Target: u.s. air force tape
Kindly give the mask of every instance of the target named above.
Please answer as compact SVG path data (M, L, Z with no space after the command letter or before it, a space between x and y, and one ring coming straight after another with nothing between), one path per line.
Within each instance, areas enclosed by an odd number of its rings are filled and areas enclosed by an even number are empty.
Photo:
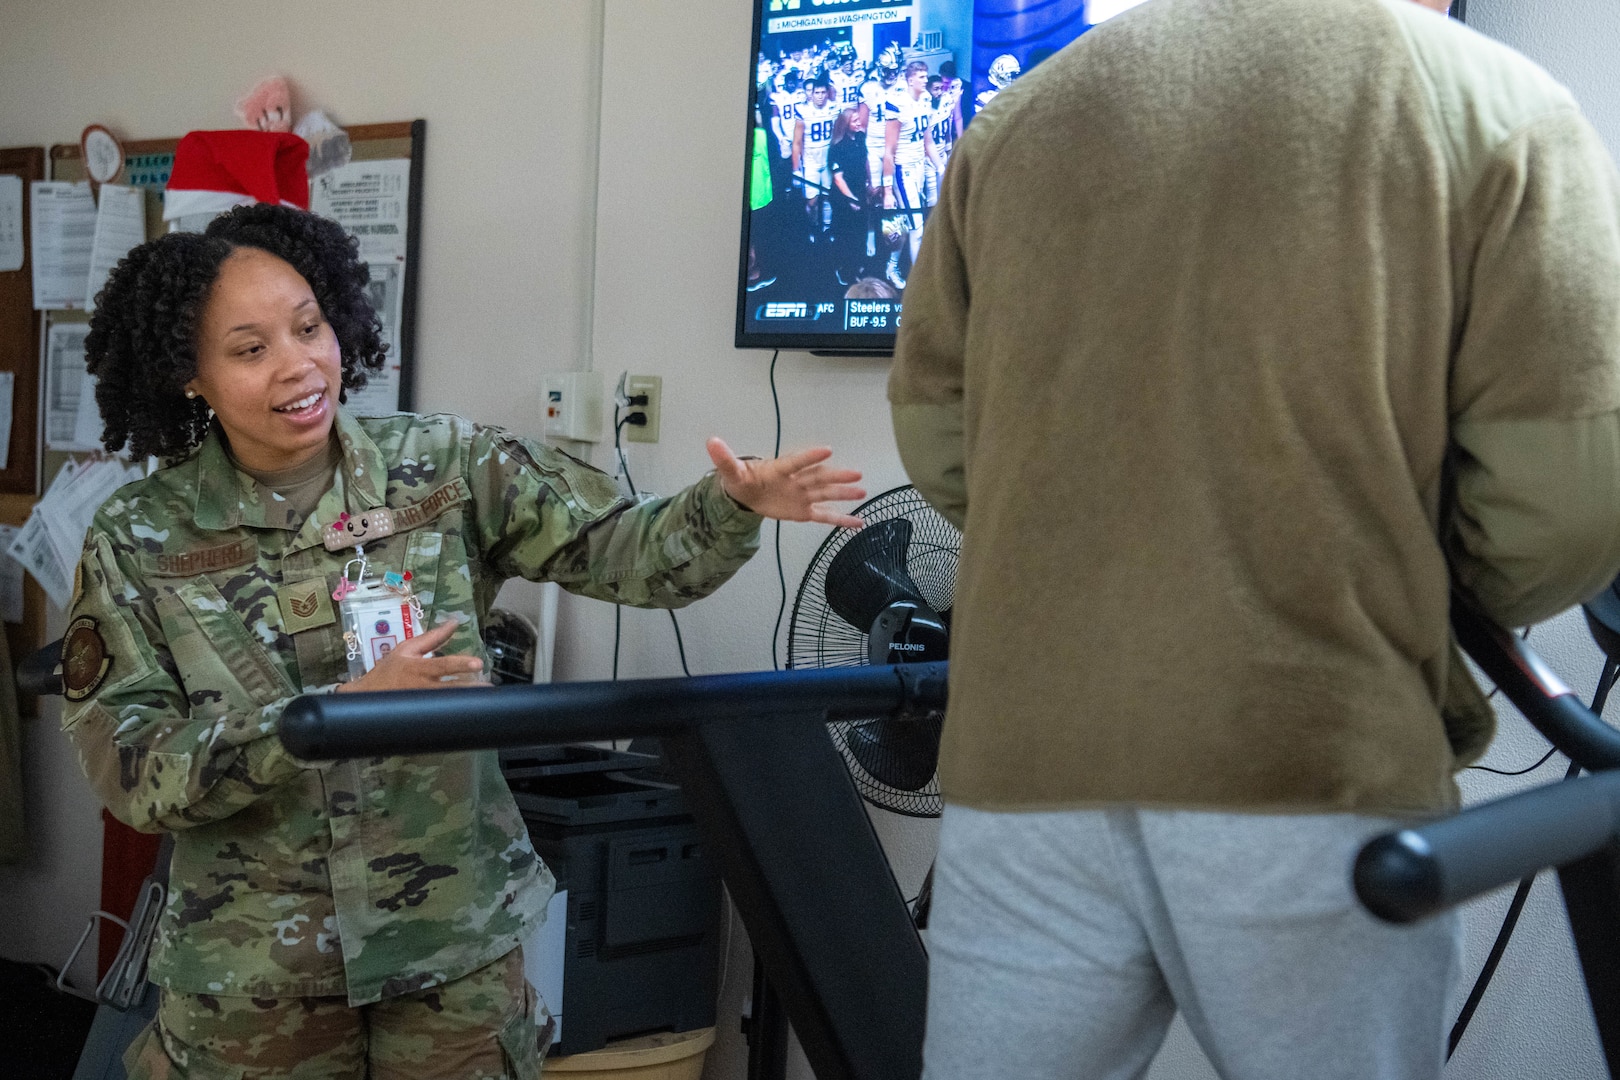
M82 616L72 622L63 637L61 667L65 699L74 702L82 701L92 695L105 680L113 659L107 651L105 642L94 617Z

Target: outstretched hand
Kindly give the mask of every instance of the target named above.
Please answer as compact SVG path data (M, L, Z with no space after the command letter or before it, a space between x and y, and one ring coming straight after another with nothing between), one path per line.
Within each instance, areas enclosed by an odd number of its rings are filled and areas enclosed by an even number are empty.
M455 620L449 619L433 628L406 640L378 660L375 666L359 678L337 686L338 692L365 692L410 689L442 689L466 685L477 676L482 667L482 660L464 655L433 656L429 654L447 643L459 625Z
M790 521L812 521L849 528L861 528L861 519L825 505L830 502L864 499L866 492L856 485L862 473L825 464L833 452L829 447L815 447L772 459L739 459L722 439L712 436L706 445L723 488L731 498L761 516Z

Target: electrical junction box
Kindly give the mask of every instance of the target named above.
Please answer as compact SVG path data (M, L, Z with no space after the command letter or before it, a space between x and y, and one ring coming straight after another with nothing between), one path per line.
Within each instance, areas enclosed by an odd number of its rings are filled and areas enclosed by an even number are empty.
M603 417L604 397L601 374L594 371L571 371L547 376L543 385L544 434L547 438L580 442L597 442L602 439L604 427Z

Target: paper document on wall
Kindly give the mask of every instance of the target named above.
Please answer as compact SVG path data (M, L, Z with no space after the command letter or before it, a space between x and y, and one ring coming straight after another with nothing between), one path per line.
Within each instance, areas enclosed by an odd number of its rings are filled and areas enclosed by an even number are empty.
M112 493L134 478L125 462L119 458L107 457L80 464L71 473L65 485L53 484L51 493L36 506L35 512L43 518L51 544L64 571L70 576L81 555L85 537L96 512Z
M7 553L33 575L52 602L65 611L71 602L73 567L64 567L51 540L40 508L71 481L76 465L71 459L63 467L22 528L7 546Z
M71 602L72 583L86 534L98 508L115 490L143 474L141 469L118 457L103 457L80 463L70 459L63 465L25 523L4 550L34 576L55 605L65 610Z
M30 226L33 248L33 273L34 307L41 310L82 309L85 305L85 292L95 231L96 209L89 182L36 182L31 183Z
M70 572L64 574L48 536L43 521L32 515L7 549L9 555L20 563L39 583L56 608L66 611L71 601L72 580Z
M9 445L11 436L14 406L15 376L14 372L0 372L0 471L9 467Z
M86 309L93 310L95 297L104 285L113 268L131 249L146 241L145 194L143 189L103 183L99 193L86 293Z
M384 341L389 344L388 360L383 370L370 375L365 389L349 392L347 407L357 415L383 415L398 412L401 380L398 343L402 314L403 287L407 256L410 162L407 158L375 161L354 161L316 177L311 188L311 211L338 221L358 242L360 256L370 271L369 297L382 325Z
M95 395L96 379L86 370L82 378L76 413L73 442L82 447L100 448L102 444L101 439L104 426Z
M24 591L25 571L21 563L4 553L20 530L15 526L0 525L0 620L12 623L22 623L24 615Z
M47 338L45 424L47 450L93 450L99 448L99 442L81 443L78 439L78 410L86 379L84 340L90 328L87 323L57 323L50 327Z
M23 182L21 177L13 175L0 175L0 272L13 272L21 269L24 262L23 199Z

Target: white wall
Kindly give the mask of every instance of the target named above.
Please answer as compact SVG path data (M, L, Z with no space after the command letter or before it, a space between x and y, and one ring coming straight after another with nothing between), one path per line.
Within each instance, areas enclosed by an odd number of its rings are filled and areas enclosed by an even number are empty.
M421 118L428 120L417 390L421 409L449 409L533 434L544 373L592 365L611 381L621 370L664 376L663 440L629 450L637 485L668 492L707 469L702 438L720 432L740 451L769 452L773 426L766 355L731 348L744 137L742 95L748 64L749 0L464 0L452 6L420 0L285 0L269 9L235 0L150 0L138 5L0 0L0 146L70 142L87 122L101 122L134 139L235 124L230 104L261 75L280 71L298 84L300 104L319 105L345 124ZM1538 883L1523 926L1449 1076L1480 1079L1601 1075L1554 888ZM96 902L96 810L49 717L27 730L28 789L40 854L26 866L0 868L0 955L59 961ZM872 493L903 482L882 396L887 364L782 353L777 366L785 447L825 441L866 473ZM1613 149L1620 149L1620 89L1609 57L1620 43L1620 7L1611 0L1472 0L1472 23L1528 53L1570 84ZM767 668L778 594L768 532L765 550L717 595L681 614L691 668L697 673ZM557 678L599 678L609 673L612 608L565 599L559 629ZM679 671L667 616L626 610L621 672L632 677ZM736 934L709 1078L741 1077L745 1052L734 1030L750 967L745 938ZM1597 661L1577 618L1563 617L1532 637L1573 686L1591 688ZM906 895L914 893L932 851L932 826L878 815ZM1209 1068L1181 1033L1161 1053L1153 1080L1202 1080ZM787 525L782 544L789 595L825 530ZM1470 910L1468 971L1476 970L1507 897L1493 896ZM1489 760L1512 765L1539 757L1536 737L1511 718ZM1466 783L1473 798L1502 791L1471 773Z

